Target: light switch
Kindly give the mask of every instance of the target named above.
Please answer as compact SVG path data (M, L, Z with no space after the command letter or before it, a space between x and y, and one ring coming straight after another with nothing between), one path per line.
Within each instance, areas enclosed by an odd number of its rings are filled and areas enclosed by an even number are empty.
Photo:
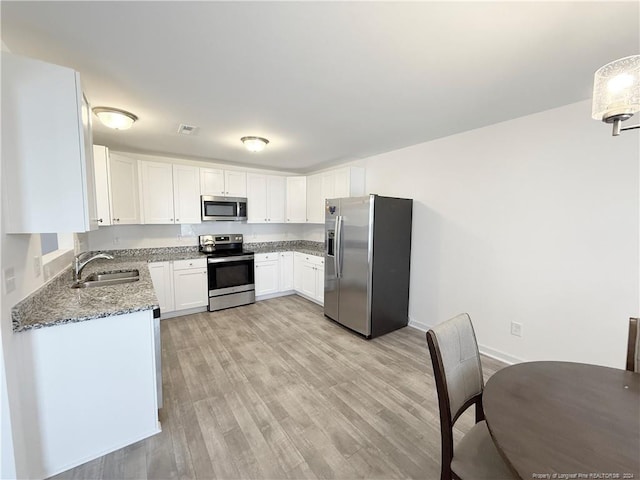
M15 278L15 273L13 267L8 267L3 271L4 281L5 294L8 294L14 291L16 287Z

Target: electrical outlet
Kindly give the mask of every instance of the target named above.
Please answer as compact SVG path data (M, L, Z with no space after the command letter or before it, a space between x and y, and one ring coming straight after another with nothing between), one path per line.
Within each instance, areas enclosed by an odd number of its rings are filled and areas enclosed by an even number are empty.
M511 335L513 335L518 337L522 337L522 324L517 322L511 322Z
M41 275L42 266L41 257L39 256L35 256L33 265L34 271L35 276L38 277Z

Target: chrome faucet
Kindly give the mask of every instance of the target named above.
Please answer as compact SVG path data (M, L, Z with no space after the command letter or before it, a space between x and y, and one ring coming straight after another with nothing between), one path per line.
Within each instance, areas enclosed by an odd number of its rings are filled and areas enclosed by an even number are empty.
M80 280L82 271L86 265L94 260L99 259L107 259L112 260L114 257L111 255L103 253L99 253L89 258L85 261L80 262L80 258L85 254L83 253L74 256L73 271L73 280L77 282Z

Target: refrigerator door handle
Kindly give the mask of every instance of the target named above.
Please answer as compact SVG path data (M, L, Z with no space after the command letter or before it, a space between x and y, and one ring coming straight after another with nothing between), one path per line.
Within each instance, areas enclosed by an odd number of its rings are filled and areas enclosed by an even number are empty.
M342 236L343 220L343 216L338 216L336 219L337 223L337 227L336 234L337 238L336 245L336 251L337 265L336 272L337 278L342 278L343 260L343 241Z
M340 232L339 228L340 223L339 222L340 216L336 216L335 220L335 224L334 228L335 236L334 243L335 241L333 258L334 260L334 269L336 278L339 278L339 251Z

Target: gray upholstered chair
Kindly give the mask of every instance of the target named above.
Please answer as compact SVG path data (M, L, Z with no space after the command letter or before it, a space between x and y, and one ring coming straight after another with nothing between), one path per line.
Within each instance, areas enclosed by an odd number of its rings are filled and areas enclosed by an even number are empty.
M517 478L503 460L493 442L484 419L482 404L482 394L484 387L481 362L475 335L469 314L461 314L427 331L426 337L433 365L438 397L440 414L442 462L441 469L441 480L459 479L463 480L476 479L498 480ZM454 454L453 435L453 426L460 415L475 403L476 424L472 428L456 446Z
M629 318L629 328L628 343L626 365L626 370L638 373L640 373L640 335L639 318Z

